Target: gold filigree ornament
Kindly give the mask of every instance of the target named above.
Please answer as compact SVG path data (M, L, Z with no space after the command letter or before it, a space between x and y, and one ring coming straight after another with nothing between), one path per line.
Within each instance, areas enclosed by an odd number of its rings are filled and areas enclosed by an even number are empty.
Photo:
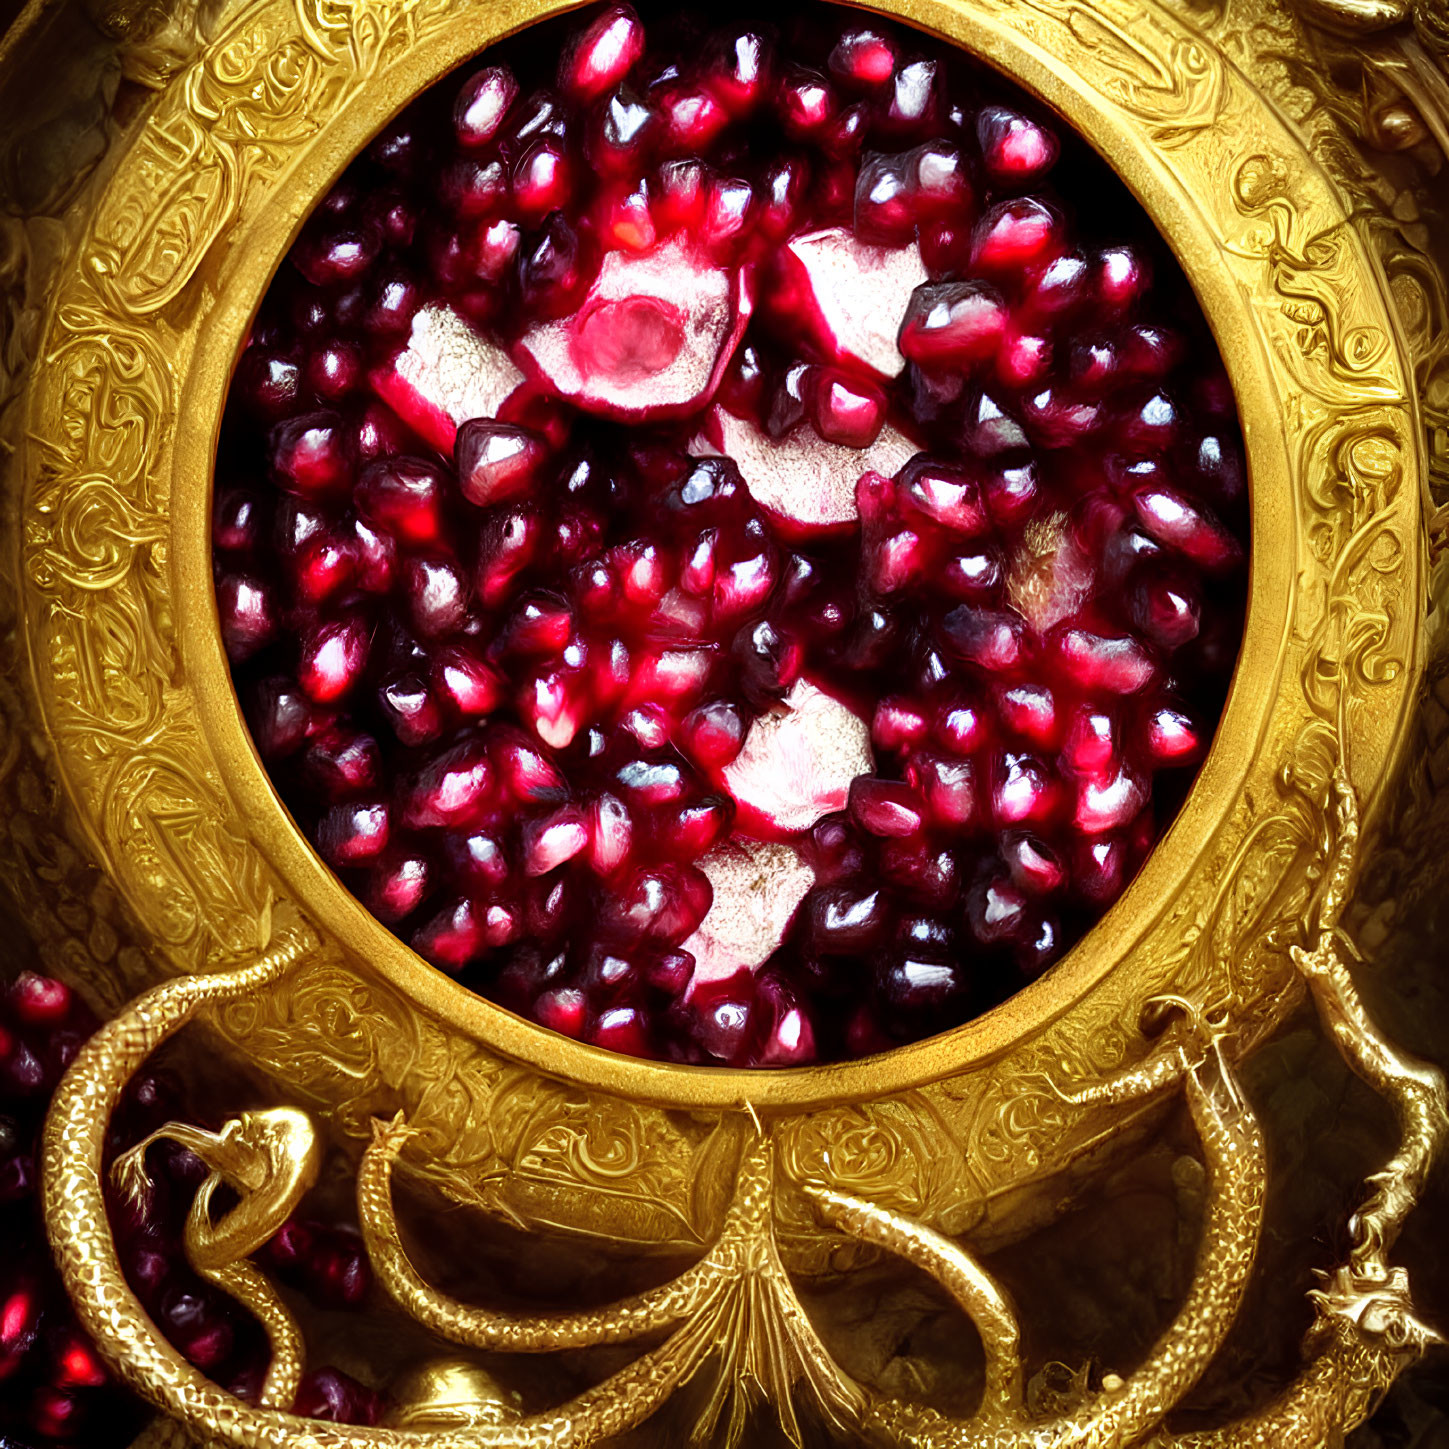
M44 1135L47 1228L82 1322L123 1378L200 1441L244 1447L591 1444L644 1421L689 1380L697 1433L739 1436L754 1405L767 1402L797 1443L808 1419L848 1439L917 1446L1327 1445L1432 1340L1389 1253L1447 1129L1443 1079L1382 1038L1355 992L1344 913L1361 847L1403 758L1424 669L1429 611L1426 508L1442 386L1444 277L1381 221L1389 203L1359 187L1339 109L1294 126L1281 53L1313 54L1291 8L1161 0L903 0L881 9L978 54L1063 114L1122 175L1176 251L1212 325L1236 391L1248 452L1254 546L1243 653L1213 748L1181 813L1123 898L1060 965L979 1021L857 1063L764 1073L645 1064L556 1037L480 999L426 965L363 910L322 865L280 804L248 740L222 655L208 560L212 463L230 370L265 287L316 198L373 134L421 89L490 42L568 6L536 0L241 0L202 6L93 6L137 88L108 155L65 214L81 223L4 274L14 333L2 378L18 432L8 461L7 601L25 657L18 702L5 697L7 791L60 786L54 840L7 823L6 859L65 899L27 903L48 961L99 995L152 981L82 1049L55 1099ZM1349 1258L1317 1293L1300 1376L1254 1418L1206 1433L1172 1434L1165 1421L1220 1349L1254 1268L1267 1178L1261 1134L1238 1083L1239 1063L1308 996L1345 1060L1395 1107L1401 1137L1352 1221ZM1147 1357L1055 1410L1029 1405L1016 1309L981 1255L1051 1216L1062 1189L1129 1151L1179 1095L1197 1133L1208 1195L1192 1285ZM270 1335L273 1366L255 1407L210 1382L167 1344L124 1284L111 1235L101 1163L109 1113L154 1049L197 1016L288 1105L240 1114L215 1133L169 1126L211 1169L185 1231L190 1261L255 1313ZM351 1154L366 1245L382 1287L438 1341L490 1354L488 1370L444 1347L386 1428L347 1428L290 1414L305 1345L286 1304L250 1259L316 1177L324 1136ZM454 1301L408 1259L391 1201L395 1173L539 1240L591 1239L697 1261L674 1279L600 1310L531 1314ZM852 1380L801 1305L800 1286L874 1255L912 1263L940 1283L980 1334L986 1386L975 1414L958 1418ZM506 1356L611 1343L613 1373L562 1405L525 1413L506 1384ZM1302 1L1311 21L1352 23L1364 5ZM94 888L73 886L66 836L100 867ZM140 1151L116 1164L121 1189L146 1191Z

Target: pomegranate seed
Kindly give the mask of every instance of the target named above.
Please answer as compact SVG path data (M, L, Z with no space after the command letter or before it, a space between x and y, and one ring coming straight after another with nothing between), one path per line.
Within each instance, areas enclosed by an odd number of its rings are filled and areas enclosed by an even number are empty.
M916 792L902 783L861 775L852 781L849 791L849 801L852 818L870 834L887 837L903 837L917 834L923 825L923 804Z
M331 411L320 411L278 423L268 438L268 459L272 478L280 487L307 496L322 496L336 493L350 485L352 478L352 462L341 417Z
M816 139L824 135L835 116L838 102L835 94L823 75L798 66L788 68L776 95L776 103L786 135L797 141Z
M217 582L217 597L222 638L229 658L236 663L246 660L275 639L279 631L277 608L270 588L262 580L244 574L223 574Z
M878 387L860 382L841 372L828 370L820 375L815 388L814 427L822 439L843 447L865 449L877 440L884 422L886 403L884 395Z
M453 128L459 144L472 150L484 147L497 135L518 93L518 85L512 73L506 67L488 66L474 73L460 89L452 111Z
M990 287L976 281L922 285L915 290L900 329L899 346L905 357L924 366L965 367L993 356L1002 341L1007 316L999 295Z
M828 63L830 74L843 85L862 90L876 89L888 82L894 74L897 58L895 47L881 33L867 27L845 29L830 54Z
M1029 198L999 202L987 211L976 228L973 262L981 270L991 273L1017 272L1050 260L1061 244L1061 226L1058 215L1042 202Z
M749 115L769 92L773 68L772 48L768 37L759 30L739 29L716 36L708 51L703 72L703 81L716 101L734 118Z
M405 789L402 799L402 823L409 828L446 827L470 824L478 819L489 802L494 781L486 753L478 741L472 740L454 746L438 755L421 769Z
M1114 316L1124 313L1146 292L1151 283L1151 271L1145 259L1132 247L1120 246L1106 249L1098 255L1093 273L1094 293L1099 306L1106 314Z
M323 704L335 702L350 693L360 681L368 660L371 630L363 618L354 615L317 625L303 636L297 678L307 696L316 703Z
M364 899L369 911L385 924L396 924L412 914L429 895L432 884L431 866L426 856L414 852L397 851L391 854L385 851L378 860L369 879Z
M922 136L940 125L940 99L937 62L930 60L915 60L899 67L894 76L887 109L881 120L881 129L887 134L898 137Z
M977 134L985 167L992 180L1001 185L1020 186L1034 184L1054 165L1060 148L1056 137L1032 119L1003 106L983 107L977 117Z
M1132 495L1136 514L1144 529L1161 543L1176 550L1207 571L1215 573L1227 572L1238 563L1241 551L1237 542L1209 512L1194 506L1174 490L1166 488L1143 488Z
M401 542L411 545L430 544L439 540L443 531L443 501L447 487L446 477L439 468L423 459L406 457L375 460L365 468L356 488L355 497L360 510L369 523L390 533Z
M63 982L25 970L12 983L6 995L7 1004L17 1020L25 1025L54 1030L70 1016L74 999L70 988Z
M636 177L659 126L659 118L652 108L628 90L619 89L596 112L585 144L589 162L600 174L610 177Z
M390 727L401 743L410 747L430 742L441 734L443 726L442 714L436 699L423 680L414 674L406 674L383 685L379 692L379 704Z
M589 844L589 831L583 812L572 807L566 807L540 819L524 823L522 839L524 873L530 876L539 876L553 870L586 849Z
M420 638L431 639L454 633L461 628L466 618L469 594L468 582L460 566L451 560L412 556L403 570L402 585L404 600L412 626Z
M595 100L618 85L643 55L645 43L644 29L631 5L615 4L605 9L566 49L560 64L558 85L561 91L580 103Z
M620 1006L604 1011L598 1018L589 1034L591 1044L628 1055L647 1057L651 1055L649 1031L642 1010L631 1006Z
M1086 776L1078 782L1073 820L1076 827L1085 834L1098 834L1119 828L1128 823L1136 816L1146 801L1146 788L1141 779L1123 768L1111 775L1102 777Z
M320 852L331 863L339 867L357 865L375 859L387 845L390 832L389 810L385 803L352 801L333 806L323 816L317 825L317 841Z

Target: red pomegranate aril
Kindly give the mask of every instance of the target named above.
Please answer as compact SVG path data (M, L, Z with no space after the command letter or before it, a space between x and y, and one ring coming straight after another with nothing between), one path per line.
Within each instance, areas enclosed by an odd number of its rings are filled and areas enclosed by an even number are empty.
M534 1003L532 1014L539 1023L549 1029L577 1039L582 1036L587 1013L587 1003L583 991L575 987L561 987L541 993Z
M296 405L301 395L301 367L295 358L280 355L253 344L246 352L238 369L237 384L252 411L266 421L283 417Z
M273 480L281 487L299 494L316 497L336 494L351 484L352 461L342 420L338 413L323 410L278 423L269 436L269 466Z
M406 674L384 684L378 692L378 702L384 717L401 744L411 747L431 742L443 732L443 717L437 701L424 680L414 674Z
M994 602L1000 595L1005 575L1000 555L993 550L981 551L969 550L948 556L940 566L937 578L940 587L951 599L978 604Z
M752 1011L752 1034L755 1040L747 1055L748 1064L754 1066L782 1067L810 1065L817 1059L816 1028L810 1010L794 988L772 972L760 974L756 982L755 1002Z
M567 667L545 670L524 684L519 692L517 709L524 722L545 745L555 749L564 749L570 745L587 719L587 704L585 678L581 670Z
M1058 215L1043 202L1030 198L998 202L986 212L976 227L973 260L976 267L989 274L1017 273L1050 260L1053 253L1060 249L1062 237L1061 223Z
M560 210L549 212L527 249L519 253L517 271L521 299L531 314L546 321L567 317L580 303L588 287L589 279L578 234Z
M510 188L513 205L520 220L527 226L537 225L545 216L565 205L571 199L575 181L562 143L551 138L544 138L535 142L522 154L514 165L510 179ZM482 214L493 208L489 205L471 214Z
M1202 738L1197 725L1185 711L1170 705L1164 705L1154 710L1145 721L1142 732L1143 747L1148 759L1155 764L1165 767L1177 766L1195 762L1202 752Z
M257 492L244 488L230 488L218 493L213 515L212 539L216 550L249 558L262 543L267 529L268 509Z
M271 588L265 581L250 575L228 573L221 576L217 583L217 597L222 638L229 658L238 663L247 660L277 637L279 630L278 612Z
M1065 865L1051 846L1036 836L1021 832L1010 832L1002 840L1002 856L1013 881L1022 891L1037 897L1053 895L1064 887L1067 877Z
M367 521L391 534L400 542L410 545L430 544L439 540L443 531L443 502L448 487L446 477L437 466L422 458L392 457L371 462L363 471L354 494L358 507Z
M497 135L518 93L518 84L511 71L504 67L488 66L477 71L465 81L459 92L452 111L453 130L459 144L472 150L484 147Z
M704 83L717 101L733 118L747 116L768 95L773 75L773 50L769 37L761 30L747 28L724 31L714 38L707 51L702 73Z
M817 888L808 896L810 942L817 952L827 955L858 955L866 953L881 944L889 928L889 911L881 890L868 888L858 883L843 883Z
M706 204L707 182L705 168L696 160L675 160L663 162L650 189L656 197L657 224L661 233L670 234L677 232L693 234L702 222Z
M617 892L604 903L601 914L601 926L620 940L633 946L648 941L667 947L686 942L709 911L713 892L708 877L694 865L671 864L635 871L621 882Z
M1238 543L1206 509L1196 507L1175 490L1162 487L1139 489L1132 498L1137 517L1145 530L1161 543L1177 551L1207 571L1214 573L1227 572L1237 564L1242 554Z
M902 503L936 524L958 535L972 537L983 531L989 524L981 502L979 488L964 468L941 462L923 454L913 459L896 477L897 495Z
M878 703L872 720L871 739L876 750L885 753L905 753L925 738L929 728L928 720L920 708L909 700L896 697L886 697Z
M1060 145L1054 135L1029 117L1002 106L986 106L977 115L977 135L985 168L993 181L1005 186L1022 186L1035 183L1055 164Z
M573 807L565 807L545 817L524 822L522 833L523 867L526 875L535 877L546 874L584 851L589 843L589 831L583 812Z
M739 754L744 742L746 730L744 719L738 706L730 700L715 700L697 707L684 718L681 734L681 743L689 757L705 770L716 771L729 764Z
M331 807L323 816L317 826L318 847L325 858L338 867L363 864L376 858L387 845L390 832L389 812L386 803L351 801Z
M432 639L457 632L466 620L469 597L469 585L461 566L452 560L414 556L409 558L403 571L402 588L409 619L419 638Z
M1199 591L1190 579L1182 575L1158 574L1138 579L1130 591L1128 609L1133 626L1152 643L1167 651L1175 650L1195 638L1200 626L1202 603Z
M381 786L383 777L383 760L378 742L372 735L343 726L337 726L322 733L310 742L302 758L302 767L310 784L327 800L338 801L352 795L376 790Z
M302 1417L345 1424L372 1426L380 1422L385 1404L382 1396L367 1388L353 1377L333 1368L312 1369L302 1377L291 1411Z
M572 637L575 625L574 615L565 597L546 591L541 591L522 597L501 629L493 650L503 657L548 657L561 654Z
M1024 621L1013 612L963 605L947 614L943 622L944 641L959 658L991 673L1003 673L1017 669L1025 660L1028 646Z
M427 857L418 852L393 848L382 853L370 874L364 898L369 911L385 924L392 925L402 921L419 907L430 892L432 885L432 868Z
M957 831L973 829L980 823L983 815L976 766L972 760L942 756L922 752L913 756L906 777L924 800L927 812L936 824Z
M1040 824L1047 822L1055 813L1058 807L1060 791L1051 771L1041 760L1028 754L1006 753L998 762L992 792L992 811L999 825Z
M1068 727L1062 758L1068 768L1082 774L1101 775L1110 768L1116 757L1115 727L1111 715L1089 705L1082 705L1074 712Z
M1087 775L1077 782L1073 821L1076 828L1086 834L1099 834L1120 828L1136 817L1147 800L1147 786L1141 778L1124 767L1118 767L1113 774L1096 777Z
M874 90L886 84L894 75L898 52L891 40L879 31L863 26L844 30L829 55L828 66L830 74L843 85L858 90Z
M468 825L477 821L492 798L494 779L485 750L478 740L467 740L446 750L422 767L404 789L401 799L401 823L411 829Z
M1004 876L998 875L973 887L967 898L967 916L973 935L983 945L1012 944L1024 938L1029 928L1029 918L1026 899L1020 889Z
M911 152L892 155L873 155L862 165L856 185L854 212L854 233L859 240L873 245L892 247L907 243L913 239L918 218L913 158Z
M849 804L851 816L860 827L872 835L895 838L912 836L920 833L924 818L924 802L916 790L903 783L862 775L852 780L849 791Z
M663 847L679 858L694 860L705 854L725 836L729 829L732 818L730 802L719 796L708 796L703 799L683 806L671 815L664 813L659 818L659 841Z
M74 1002L72 990L63 982L28 970L22 972L11 985L6 993L6 1003L16 1019L23 1025L53 1030L65 1022L71 1013Z
M507 599L518 576L533 563L539 547L540 523L534 511L518 509L494 514L485 525L481 536L474 582L478 599L485 608L496 609Z
M430 671L430 678L438 696L462 716L472 718L487 715L499 705L505 694L503 679L466 644L443 646L434 653Z
M662 144L668 154L692 156L708 150L730 121L729 113L710 91L698 85L678 82L658 89L651 98L660 115Z
M364 274L377 258L381 244L380 233L375 227L344 225L334 229L307 231L293 249L291 256L294 263L311 284L321 287L335 287L355 280Z
M412 938L413 948L433 964L455 974L486 948L481 907L465 897L446 907L417 931Z
M303 636L297 674L298 681L309 698L317 704L332 704L348 695L360 681L368 661L371 638L371 630L366 620L357 614L313 625Z
M1107 248L1098 255L1092 273L1093 292L1099 307L1109 316L1118 316L1128 311L1147 290L1151 283L1151 269L1145 258L1135 249L1125 246Z
M894 76L887 107L879 123L883 132L896 137L913 138L931 133L939 126L941 101L938 83L938 67L935 61L919 59L900 66Z
M1063 631L1056 642L1056 654L1065 673L1080 689L1118 694L1139 693L1158 676L1157 664L1147 650L1132 636L1106 636L1086 629L1074 628Z
M882 391L872 384L862 382L842 372L827 369L817 377L814 389L814 426L819 435L827 441L846 447L864 449L877 439L885 418L886 401Z
M632 6L611 4L566 48L560 64L558 83L560 90L577 102L588 102L598 98L618 85L643 55L645 46L644 28Z
M633 1006L620 1006L610 1008L601 1013L588 1033L588 1039L593 1045L624 1054L642 1057L652 1056L651 1037L646 1016L641 1008Z
M952 963L916 959L907 955L884 964L880 981L881 993L888 1004L900 1012L921 1013L940 1010L965 991L966 985L960 965Z
M796 141L818 139L825 134L836 113L838 101L825 77L816 72L793 65L787 69L774 100L786 135Z
M903 356L926 367L966 367L994 356L1001 342L1006 324L1006 313L998 292L983 283L971 281L930 284L916 288L900 327L899 346Z
M607 177L637 177L659 127L659 118L654 109L627 89L620 89L592 114L585 144L588 161L599 173Z

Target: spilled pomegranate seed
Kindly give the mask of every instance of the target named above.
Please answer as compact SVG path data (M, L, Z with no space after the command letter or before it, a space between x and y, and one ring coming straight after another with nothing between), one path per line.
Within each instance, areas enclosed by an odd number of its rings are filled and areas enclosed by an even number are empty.
M708 26L665 5L613 4L532 28L418 101L345 174L308 224L266 300L236 374L220 452L213 536L219 621L255 741L293 815L346 886L417 952L476 991L573 1039L669 1061L787 1067L883 1050L971 1018L1041 975L1120 894L1181 802L1221 710L1242 626L1248 538L1245 467L1224 371L1181 272L1121 183L1056 119L963 55L884 21L822 6ZM363 1395L340 1380L312 1385L320 1412L363 1413ZM203 1323L194 1352L227 1349Z

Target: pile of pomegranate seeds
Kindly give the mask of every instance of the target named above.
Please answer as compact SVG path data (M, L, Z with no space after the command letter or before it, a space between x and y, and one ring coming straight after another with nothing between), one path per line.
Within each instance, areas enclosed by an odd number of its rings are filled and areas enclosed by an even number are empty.
M26 972L0 990L0 1444L17 1446L62 1443L96 1446L130 1444L153 1413L115 1379L79 1325L54 1265L40 1212L37 1155L44 1116L60 1078L97 1022L63 982ZM189 1270L182 1245L187 1211L207 1168L197 1156L163 1139L147 1155L154 1189L145 1203L112 1202L112 1217L121 1264L133 1290L160 1331L197 1367L228 1388L255 1403L271 1355L263 1330L231 1297ZM292 1221L258 1255L270 1276L292 1285L320 1309L359 1306L371 1286L371 1274L360 1236L348 1227ZM136 1078L113 1119L107 1145L107 1161L169 1120L195 1120L172 1077L162 1069ZM378 1394L339 1370L323 1367L306 1372L296 1402L297 1413L342 1422L376 1424L386 1406Z
M221 627L256 745L302 829L367 908L444 972L551 1029L607 1048L674 1061L787 1066L875 1052L966 1020L1040 975L1120 893L1178 806L1219 713L1241 633L1247 532L1244 469L1232 395L1199 309L1141 209L1082 142L962 54L854 10L803 6L780 26L608 6L528 31L422 97L349 169L312 216L268 295L237 372L218 460L214 549Z

